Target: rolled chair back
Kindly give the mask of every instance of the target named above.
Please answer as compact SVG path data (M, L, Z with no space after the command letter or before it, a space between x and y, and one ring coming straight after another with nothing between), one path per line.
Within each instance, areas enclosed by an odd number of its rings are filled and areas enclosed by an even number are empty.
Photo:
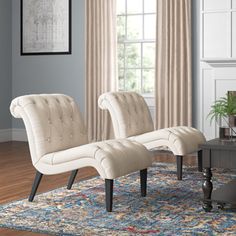
M100 108L105 110L107 109L111 115L115 136L117 138L126 138L131 136L138 135L148 132L153 131L154 129L153 123L150 112L146 103L142 96L135 92L108 92L110 93L105 93L100 96L98 102Z
M10 109L11 112L14 117L23 119L26 129L30 149L33 165L37 163L43 155L54 152L74 147L88 143L87 133L81 114L77 105L71 97L61 94L42 94L40 95L28 95L17 97L11 102Z

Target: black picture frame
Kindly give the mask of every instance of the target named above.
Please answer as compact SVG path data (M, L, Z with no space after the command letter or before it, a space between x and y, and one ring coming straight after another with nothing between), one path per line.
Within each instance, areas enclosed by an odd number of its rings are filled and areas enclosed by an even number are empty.
M37 55L54 55L71 54L72 52L71 32L72 16L72 0L54 0L54 4L58 4L57 8L62 10L55 16L55 8L52 12L50 9L54 7L53 0L38 1L36 0L21 0L20 5L21 16L20 23L21 39L20 52L22 56ZM65 4L66 1L66 7L67 11L63 10L62 4ZM64 20L63 23L59 24L62 18ZM42 8L46 8L46 11ZM59 15L62 16L64 17L59 17ZM43 4L39 5L36 4Z

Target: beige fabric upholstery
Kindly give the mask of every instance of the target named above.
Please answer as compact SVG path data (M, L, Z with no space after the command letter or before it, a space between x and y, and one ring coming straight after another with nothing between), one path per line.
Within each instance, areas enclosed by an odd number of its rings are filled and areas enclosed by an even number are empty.
M109 92L111 93L106 93L100 96L98 101L100 108L104 109L108 109L111 115L114 127L116 138L127 138L134 140L143 144L149 149L165 146L169 148L175 155L185 155L194 152L198 150L198 145L204 143L205 139L204 135L199 131L191 127L181 126L162 129L153 131L153 124L150 113L146 104L142 96L134 92Z
M100 108L104 109L108 109L111 115L115 136L117 138L124 138L145 133L145 132L149 132L154 130L154 128L150 112L143 97L134 92L108 92L110 93L105 93L99 97L98 102Z
M56 170L61 172L68 171L75 167L79 168L83 167L90 166L94 167L98 172L101 177L105 179L113 179L151 166L151 158L147 152L146 148L142 145L138 143L127 140L110 140L106 141L88 144L53 153L50 153L44 156L41 160L40 167L41 171L47 172L47 174L53 174L54 166ZM48 169L48 165L52 165L52 168Z
M87 166L93 166L104 179L112 179L138 170L145 169L151 165L151 158L149 153L144 146L138 143L127 140L110 140L105 142L101 142L88 144L87 133L78 106L71 97L61 94L45 95L32 95L22 96L14 99L11 104L10 109L14 117L18 118L22 118L26 127L32 160L33 164L38 171L43 174L55 174L73 170Z
M191 13L192 9L191 4L192 0L156 0L157 19L156 40L156 61L155 66L156 70L155 87L156 113L155 119L156 128L160 129L179 125L192 126L192 52Z
M70 148L88 143L86 130L78 107L75 103L73 99L65 95L53 94L55 95L48 95L30 95L18 97L12 101L10 108L11 112L14 117L23 119L26 129L28 137L33 164L35 165L39 160L45 154Z
M205 138L202 133L195 129L195 128L183 126L177 126L179 127L174 127L157 130L152 132L144 133L145 134L130 137L131 140L136 141L143 144L144 145L149 149L153 149L157 147L165 146L169 148L173 153L174 155L178 155L182 156L196 151L198 150L198 145L203 143L205 142Z
M86 107L85 113L86 117L86 124L88 128L88 135L89 141L100 141L114 137L112 131L112 123L109 114L100 110L97 104L98 97L103 93L109 91L115 91L116 85L116 32L116 0L85 0L86 10L86 22L85 26L86 34Z

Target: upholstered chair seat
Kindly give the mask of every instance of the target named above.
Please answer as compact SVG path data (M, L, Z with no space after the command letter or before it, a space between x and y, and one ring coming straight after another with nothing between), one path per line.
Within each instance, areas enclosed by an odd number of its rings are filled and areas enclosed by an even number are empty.
M119 139L121 140L109 140L101 142L92 143L47 154L44 155L36 166L41 172L48 175L61 173L73 170L77 165L79 169L80 168L88 166L94 167L103 179L114 179L147 167L151 165L151 159L149 155L147 158L147 153L145 148L138 143L127 140Z
M32 161L33 165L37 171L31 193L29 197L29 201L33 201L34 197L43 174L49 175L72 171L67 188L71 188L79 168L90 166L96 169L101 178L105 179L106 199L106 207L107 211L112 211L113 179L117 178L136 171L140 171L141 189L141 196L146 196L147 168L152 164L152 159L147 149L139 143L125 139L113 140L88 144L87 132L80 112L78 106L72 98L68 96L60 94L44 94L40 95L28 95L15 98L12 102L10 108L12 115L17 118L22 118L26 128Z
M200 132L196 129L191 127L181 126L176 126L178 127L173 127L157 130L139 135L129 137L130 140L135 141L141 143L147 147L149 149L154 149L158 147L168 147L168 149L172 151L174 155L184 155L195 152L197 149L198 151L198 145L202 143L205 140L201 132Z
M168 149L176 156L177 162L177 177L180 181L182 178L182 168L183 156L198 151L199 171L202 169L202 163L201 150L198 150L198 146L206 141L204 135L198 130L192 127L182 126L172 127L163 129L155 130L149 109L143 97L135 92L109 92L102 94L99 98L98 103L100 108L109 111L112 120L115 136L117 138L126 138L140 143L146 146L149 150L163 147Z

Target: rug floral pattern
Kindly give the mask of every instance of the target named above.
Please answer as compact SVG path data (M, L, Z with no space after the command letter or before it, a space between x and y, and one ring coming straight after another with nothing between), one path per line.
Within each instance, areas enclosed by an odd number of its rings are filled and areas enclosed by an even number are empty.
M30 203L25 199L0 206L0 227L4 227L22 230L67 236L72 235L236 235L236 212L232 210L220 210L216 207L209 213L205 213L202 209L201 204L202 192L201 187L202 175L193 167L184 168L184 176L183 181L176 181L176 174L175 165L155 164L148 170L148 194L146 198L140 197L140 192L139 173L135 173L128 176L117 179L114 183L113 213L107 213L105 210L104 193L104 181L98 177L74 184L72 190L66 190L66 188L61 188L42 194L36 196L34 202ZM222 170L214 173L213 183L215 188L226 182L236 177L235 173Z

